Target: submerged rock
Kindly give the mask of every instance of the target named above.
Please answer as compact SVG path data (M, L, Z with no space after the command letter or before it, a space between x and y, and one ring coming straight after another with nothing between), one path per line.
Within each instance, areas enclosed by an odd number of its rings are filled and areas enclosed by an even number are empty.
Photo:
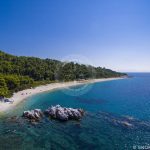
M76 120L77 120L81 119L84 114L84 110L80 109L75 109L71 108L61 107L60 105L56 105L56 106L49 107L45 112L45 114L55 119L61 120L62 121L66 121L71 119Z
M129 128L133 127L134 126L130 123L126 121L120 121L121 124Z
M132 129L135 129L137 124L137 122L134 118L133 120L133 117L127 117L117 116L109 113L103 112L99 112L99 114L101 117L103 119L107 121L113 125L120 127Z
M148 131L150 131L150 121L142 120L135 118L131 116L120 116L110 113L103 112L99 112L96 116L99 118L100 118L110 123L115 126L127 129L141 130L146 129Z

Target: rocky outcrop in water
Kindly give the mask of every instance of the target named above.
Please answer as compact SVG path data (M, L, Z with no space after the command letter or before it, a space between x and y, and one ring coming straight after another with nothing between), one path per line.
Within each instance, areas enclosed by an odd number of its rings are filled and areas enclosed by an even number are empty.
M59 105L55 105L57 106L52 106L45 110L44 113L40 110L41 109L36 109L29 111L24 111L23 113L23 117L28 119L32 121L39 121L43 116L43 114L46 114L45 115L54 119L61 120L59 121L75 120L79 120L83 117L84 113L84 110L82 109L77 109L62 107Z
M45 111L45 114L51 117L52 118L57 119L63 121L72 120L70 119L74 120L78 120L81 119L84 114L84 111L81 109L77 109L62 107L59 105L55 105L57 106L53 106L49 108Z
M39 109L33 109L35 110L28 111L24 111L23 113L23 117L24 117L30 120L36 121L40 120L43 115L43 112Z

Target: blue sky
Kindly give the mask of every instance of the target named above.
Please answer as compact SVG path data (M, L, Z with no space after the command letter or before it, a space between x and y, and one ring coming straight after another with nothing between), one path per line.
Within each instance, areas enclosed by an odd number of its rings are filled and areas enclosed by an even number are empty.
M0 0L0 49L6 52L17 55L36 56L35 57L61 59L67 57L70 55L78 55L87 57L93 65L105 67L120 71L139 71L150 72L150 8L150 0Z

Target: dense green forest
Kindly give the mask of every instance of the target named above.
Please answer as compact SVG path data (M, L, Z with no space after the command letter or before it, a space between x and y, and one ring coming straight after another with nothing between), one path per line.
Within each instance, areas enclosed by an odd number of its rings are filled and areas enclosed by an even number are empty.
M14 92L42 84L43 84L60 81L68 81L84 79L97 78L102 78L117 77L125 75L126 74L116 72L109 69L99 67L95 67L88 65L75 63L73 62L68 62L68 63L50 59L42 59L34 57L14 56L6 53L2 51L0 51L0 96L7 97L11 96L13 92Z

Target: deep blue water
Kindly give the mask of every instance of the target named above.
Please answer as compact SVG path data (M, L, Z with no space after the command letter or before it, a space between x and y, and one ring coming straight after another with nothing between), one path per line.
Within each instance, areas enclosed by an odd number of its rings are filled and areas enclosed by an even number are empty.
M60 90L39 94L31 97L19 104L16 109L9 112L5 117L1 119L0 126L0 149L57 149L68 149L79 150L77 149L93 150L97 149L98 150L117 150L132 149L139 146L149 146L150 142L150 127L149 123L150 117L150 73L134 73L132 78L91 84L88 87L83 87L85 93L82 95L78 95L74 96L68 92L70 90ZM36 125L32 125L22 120L20 117L16 120L9 118L12 116L21 116L23 111L32 109L39 108L43 110L47 108L52 105L57 105L55 104L59 104L66 107L81 108L85 109L87 112L84 118L79 122L74 121L70 121L65 123L57 122L59 121L45 119L40 123ZM131 128L116 124L114 120L120 121L126 119L126 115L134 118L139 121L133 121L133 127ZM75 90L82 87L80 86L72 88L71 88ZM85 89L89 87L89 91Z

